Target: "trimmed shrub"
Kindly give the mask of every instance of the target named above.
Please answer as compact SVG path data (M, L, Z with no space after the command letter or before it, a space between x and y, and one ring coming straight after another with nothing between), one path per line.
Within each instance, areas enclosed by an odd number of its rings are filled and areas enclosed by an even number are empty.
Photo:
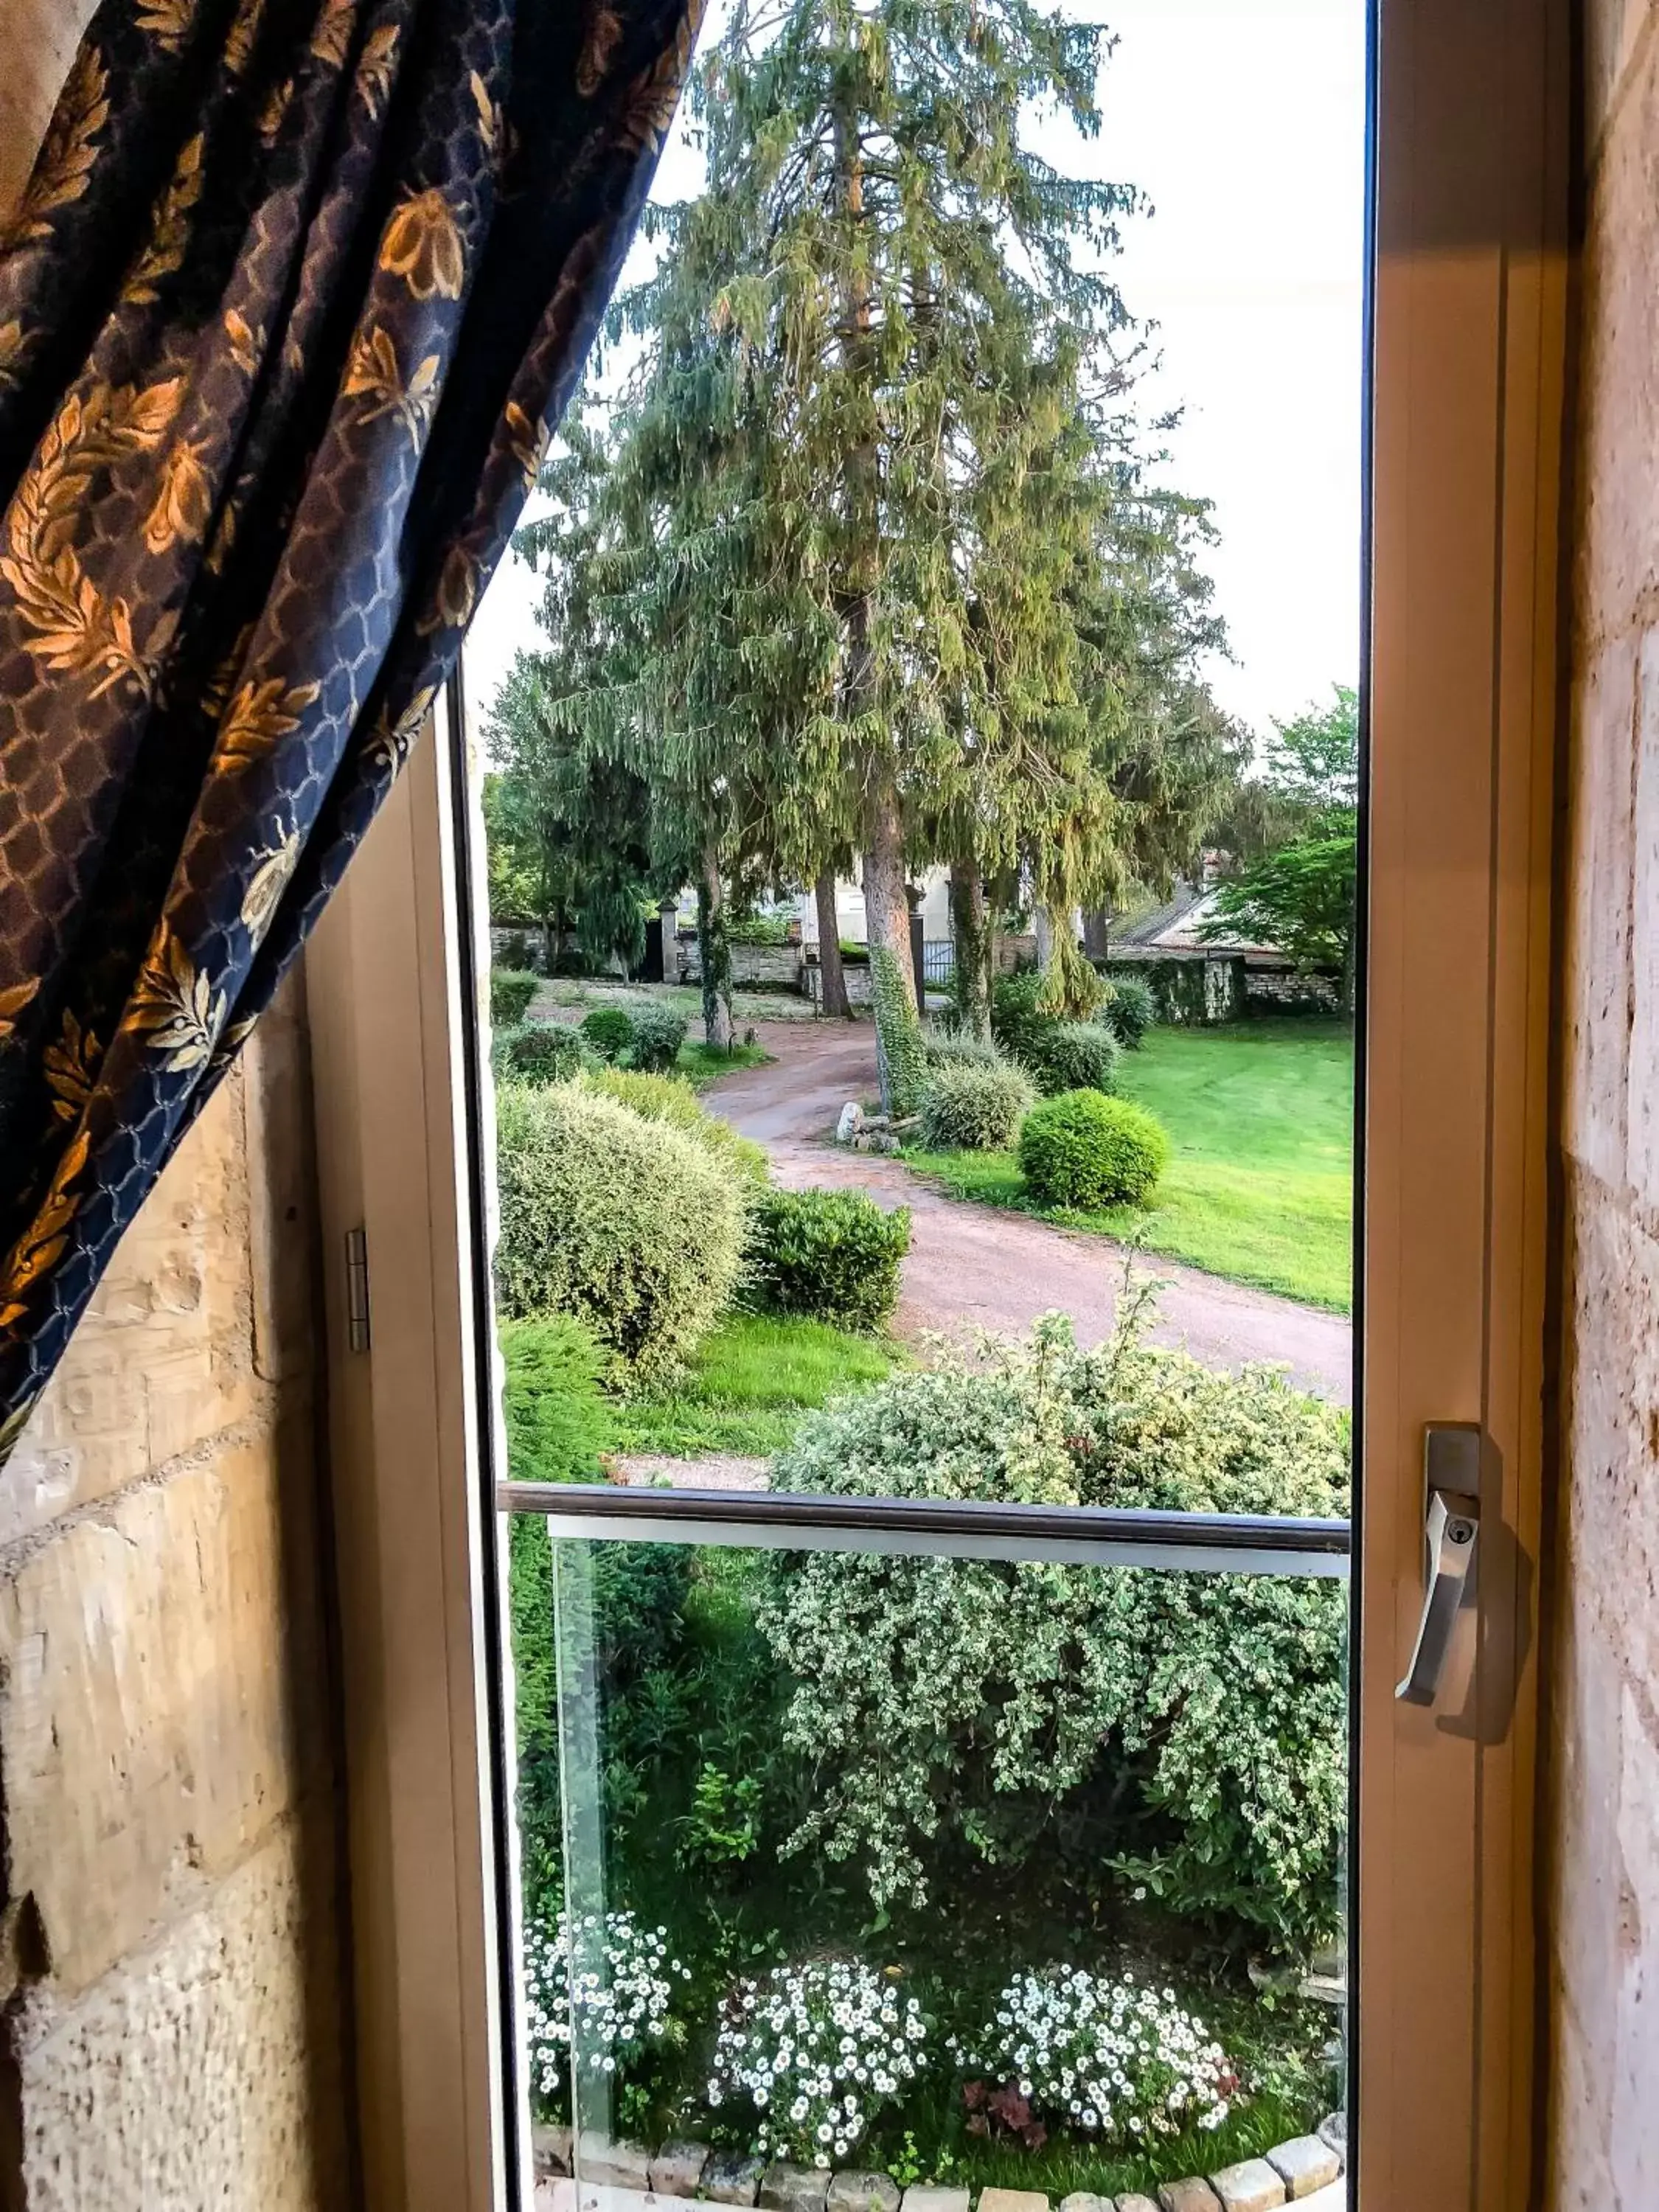
M490 1018L493 1028L507 1029L523 1021L541 979L530 971L505 969L492 969L489 981Z
M580 1021L580 1031L599 1057L607 1062L617 1062L630 1049L635 1039L635 1024L628 1011L614 1005L601 1005L592 1009Z
M1346 1810L1345 1591L1330 1582L816 1552L771 1556L772 1594L760 1620L790 1692L784 1741L814 1766L811 1812L784 1847L851 1861L878 1906L923 1898L930 1874L984 1863L1000 1886L1030 1863L1058 1893L1141 1887L1231 1947L1304 1954L1331 1932L1340 1911L1339 1854ZM1341 1408L1293 1390L1273 1368L1224 1373L1140 1341L1138 1316L1094 1351L1079 1351L1068 1321L1054 1315L990 1363L910 1371L810 1416L773 1470L779 1490L1197 1511L1339 1516L1347 1511L1350 1425Z
M1143 976L1128 974L1108 978L1109 999L1097 1018L1109 1027L1120 1043L1127 1049L1139 1049L1147 1030L1157 1024L1158 1013L1157 1001L1151 986Z
M804 1314L855 1329L877 1330L890 1318L898 1300L901 1262L909 1248L911 1218L908 1206L887 1212L860 1193L768 1189L756 1209L750 1269L750 1292L756 1302L783 1312Z
M498 1180L501 1224L495 1269L502 1309L511 1319L572 1313L643 1382L672 1375L729 1304L739 1276L747 1213L741 1192L730 1171L690 1138L574 1083L538 1089L507 1082L497 1094Z
M1043 979L1033 970L1000 976L992 989L991 1026L994 1041L1005 1051L1025 1060L1030 1046L1042 1029L1054 1025L1055 1017L1038 1008L1037 1001Z
M1090 1091L1073 1091L1047 1100L1027 1116L1019 1136L1019 1162L1032 1194L1046 1204L1091 1210L1120 1203L1144 1203L1170 1158L1169 1137L1153 1116L1133 1104Z
M599 1063L578 1030L563 1024L532 1023L505 1032L497 1041L495 1059L499 1072L536 1085L568 1079Z
M740 1135L728 1122L707 1110L689 1083L678 1077L602 1066L585 1075L586 1086L617 1100L648 1121L662 1122L682 1131L748 1182L763 1186L769 1177L767 1154L762 1146Z
M1005 1056L992 1040L981 1040L964 1032L929 1028L923 1030L921 1048L929 1070L966 1064L987 1067L1006 1065Z
M1121 1048L1115 1036L1099 1023L1055 1022L1039 1032L1036 1043L1033 1072L1041 1089L1048 1095L1088 1089L1109 1094L1115 1090Z
M687 1018L671 1006L657 1000L645 1000L626 1015L632 1026L631 1042L628 1048L628 1065L644 1073L665 1073L673 1068L688 1030Z
M1036 1092L1029 1077L1015 1062L963 1060L935 1066L922 1093L919 1109L921 1140L929 1151L1006 1151L1014 1144L1022 1119L1035 1106Z

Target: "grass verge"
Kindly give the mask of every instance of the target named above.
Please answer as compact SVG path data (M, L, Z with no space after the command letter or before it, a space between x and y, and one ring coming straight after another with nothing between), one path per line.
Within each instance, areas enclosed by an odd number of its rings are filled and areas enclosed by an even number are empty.
M731 1316L705 1339L680 1381L669 1390L622 1401L614 1407L612 1449L690 1458L718 1452L769 1457L787 1446L804 1413L836 1397L884 1380L902 1360L896 1346L808 1319L740 1314Z
M1175 1154L1150 1208L1122 1206L1087 1213L1042 1207L1029 1197L1016 1158L1000 1153L907 1154L908 1164L961 1198L1031 1212L1066 1226L1127 1239L1212 1273L1341 1313L1351 1310L1352 1039L1343 1024L1296 1019L1261 1019L1233 1029L1154 1029L1139 1052L1123 1055L1119 1091L1156 1115L1170 1133Z
M688 1041L680 1049L674 1071L690 1082L694 1089L701 1091L732 1073L769 1063L773 1057L760 1046L738 1043L724 1050L701 1042Z

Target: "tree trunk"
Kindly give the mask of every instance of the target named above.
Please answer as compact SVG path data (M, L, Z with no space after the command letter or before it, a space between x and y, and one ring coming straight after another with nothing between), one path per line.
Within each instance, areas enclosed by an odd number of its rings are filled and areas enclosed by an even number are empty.
M1046 978L1054 962L1054 933L1048 912L1040 898L1033 895L1033 931L1035 938L1037 971Z
M1105 960L1109 955L1109 912L1103 907L1085 910L1083 919L1084 947L1091 960Z
M984 888L979 871L970 859L957 859L951 863L949 899L953 950L954 993L963 1026L970 1036L982 1041L989 1036L990 968L991 946Z
M702 1010L707 1042L712 1048L730 1051L733 1038L729 953L720 871L717 850L711 843L705 852L702 873L698 884L698 932Z
M847 1018L851 1013L840 948L836 871L829 866L816 878L815 893L819 957L820 1011L825 1018Z
M872 955L878 945L886 947L894 956L902 989L914 1012L915 1000L900 813L896 794L890 782L872 798L866 810L863 873L867 939Z
M658 911L661 936L663 981L677 986L681 979L678 947L678 901L675 899L660 902Z

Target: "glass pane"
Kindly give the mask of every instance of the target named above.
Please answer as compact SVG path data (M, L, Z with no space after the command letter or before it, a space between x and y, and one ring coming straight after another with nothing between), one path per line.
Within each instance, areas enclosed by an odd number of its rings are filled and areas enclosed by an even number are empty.
M988 2188L1115 2197L1264 2156L1336 2174L1315 2131L1342 2099L1346 1593L1340 1583L904 1555L559 1540L528 1517L514 1531L525 1576L516 1627L521 1683L558 1679L557 1712L521 1705L526 2003L541 2202L626 2204L614 2191L863 2209L921 2188L967 2193L921 2203L963 2208Z

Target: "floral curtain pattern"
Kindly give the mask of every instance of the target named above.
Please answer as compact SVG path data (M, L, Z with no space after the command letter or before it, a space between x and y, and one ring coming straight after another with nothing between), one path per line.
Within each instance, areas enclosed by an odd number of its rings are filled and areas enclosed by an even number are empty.
M121 1234L291 963L388 789L447 673L587 351L628 246L689 61L702 0L104 0L71 68L35 168L0 251L0 1456L17 1435Z

